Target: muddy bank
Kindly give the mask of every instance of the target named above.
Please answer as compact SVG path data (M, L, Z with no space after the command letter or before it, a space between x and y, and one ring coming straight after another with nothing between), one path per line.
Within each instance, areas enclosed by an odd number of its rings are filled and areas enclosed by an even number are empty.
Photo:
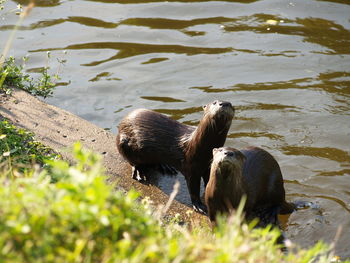
M168 200L168 195L165 194L155 186L142 184L136 181L131 178L131 168L122 158L117 151L115 145L115 135L66 111L46 103L20 90L15 90L11 96L0 96L0 115L8 119L15 125L30 131L34 133L37 140L59 152L67 161L73 161L72 157L68 150L74 142L79 141L87 148L99 153L103 156L105 169L109 182L117 182L118 186L126 190L135 189L140 192L143 197L147 196L153 201L155 205L164 205ZM183 218L187 218L186 213L190 208L174 200L168 211L168 216L171 217L177 213L181 214ZM192 218L200 220L207 220L206 217L194 212Z

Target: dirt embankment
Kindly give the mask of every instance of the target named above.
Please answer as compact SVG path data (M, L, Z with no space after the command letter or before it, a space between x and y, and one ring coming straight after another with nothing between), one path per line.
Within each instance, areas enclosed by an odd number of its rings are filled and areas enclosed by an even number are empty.
M21 90L15 90L11 96L0 96L0 115L8 119L16 126L21 127L34 133L37 140L59 152L65 159L71 162L73 161L72 157L68 150L76 141L80 141L85 147L103 155L108 182L117 182L118 186L126 190L135 189L140 192L143 197L147 196L152 200L155 205L164 205L170 198L155 186L142 184L136 181L131 178L131 168L122 158L116 150L115 141L115 135L105 130L66 111L46 103L36 98ZM172 217L178 212L184 219L189 217L185 214L190 208L174 200L168 211L167 216ZM205 217L197 213L193 212L191 218L195 220L207 220Z

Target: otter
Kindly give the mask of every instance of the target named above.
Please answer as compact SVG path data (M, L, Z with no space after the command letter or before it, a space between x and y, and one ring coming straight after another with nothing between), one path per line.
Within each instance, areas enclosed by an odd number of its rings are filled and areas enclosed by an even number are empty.
M254 218L259 218L259 226L264 226L271 224L278 226L277 214L289 214L295 210L295 205L291 203L286 202L282 174L279 165L273 156L263 149L256 147L250 147L240 151L234 148L229 147L213 148L213 158L210 171L210 178L205 191L205 200L208 210L208 214L211 222L215 225L217 214L229 214L234 210L238 208L241 198L245 195L247 199L243 210L248 221Z
M212 158L212 149L223 146L234 115L234 108L230 102L214 100L216 101L203 106L204 114L197 127L185 125L162 114L146 109L137 109L128 114L120 123L118 127L118 133L116 141L119 153L128 161L133 168L132 175L134 179L139 178L143 179L152 175L149 171L150 167L160 166L165 167L171 167L181 172L185 177L192 204L194 209L199 212L206 213L206 206L201 202L200 195L200 183L202 177L205 187L209 180L210 163Z

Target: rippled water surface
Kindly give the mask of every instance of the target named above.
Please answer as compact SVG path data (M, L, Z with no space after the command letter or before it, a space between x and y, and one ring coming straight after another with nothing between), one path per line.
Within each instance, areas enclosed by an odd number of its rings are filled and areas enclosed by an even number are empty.
M272 153L279 162L283 172L288 199L312 201L319 205L320 209L304 209L284 218L286 234L291 240L303 246L314 244L318 240L332 241L338 228L343 227L336 247L338 256L350 257L350 100L350 0L289 0L194 1L98 0L41 0L21 26L14 40L10 54L18 58L29 54L30 58L26 67L29 72L37 72L47 64L53 72L59 71L61 77L54 95L48 102L72 112L94 123L115 133L116 126L124 115L135 108L144 107L164 113L184 123L196 125L202 114L201 105L216 99L229 100L237 108L237 113L230 130L226 145L241 148L251 145L263 147ZM26 5L28 1L9 1L0 15L0 44L5 42L18 18L11 10L19 3ZM183 202L188 202L187 190L185 186L179 198ZM51 51L50 61L46 57L47 51ZM166 188L168 178L160 186ZM66 60L63 68L58 61Z

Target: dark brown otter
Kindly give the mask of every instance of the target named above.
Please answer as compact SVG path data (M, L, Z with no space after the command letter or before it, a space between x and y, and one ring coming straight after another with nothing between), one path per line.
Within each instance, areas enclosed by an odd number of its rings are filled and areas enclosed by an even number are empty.
M285 191L281 171L277 162L271 154L261 148L251 147L240 151L230 147L222 147L217 149L213 149L213 159L210 172L210 179L207 185L205 193L205 200L211 222L215 223L217 214L229 214L238 207L243 194L247 198L244 209L244 212L247 219L252 219L256 217L262 222L261 227L270 223L278 226L277 214L287 214L292 212L296 207L292 204L285 201Z
M210 163L212 158L212 149L223 146L234 115L234 109L230 102L219 101L215 101L204 106L204 114L197 128L182 124L162 114L152 111L144 109L134 110L123 119L119 125L119 132L117 136L117 147L120 153L134 168L133 174L133 178L142 178L151 176L151 173L147 174L147 168L156 165L164 165L173 167L181 172L185 177L193 206L196 211L205 212L206 208L200 199L200 182L203 177L205 187L208 182L209 178Z

